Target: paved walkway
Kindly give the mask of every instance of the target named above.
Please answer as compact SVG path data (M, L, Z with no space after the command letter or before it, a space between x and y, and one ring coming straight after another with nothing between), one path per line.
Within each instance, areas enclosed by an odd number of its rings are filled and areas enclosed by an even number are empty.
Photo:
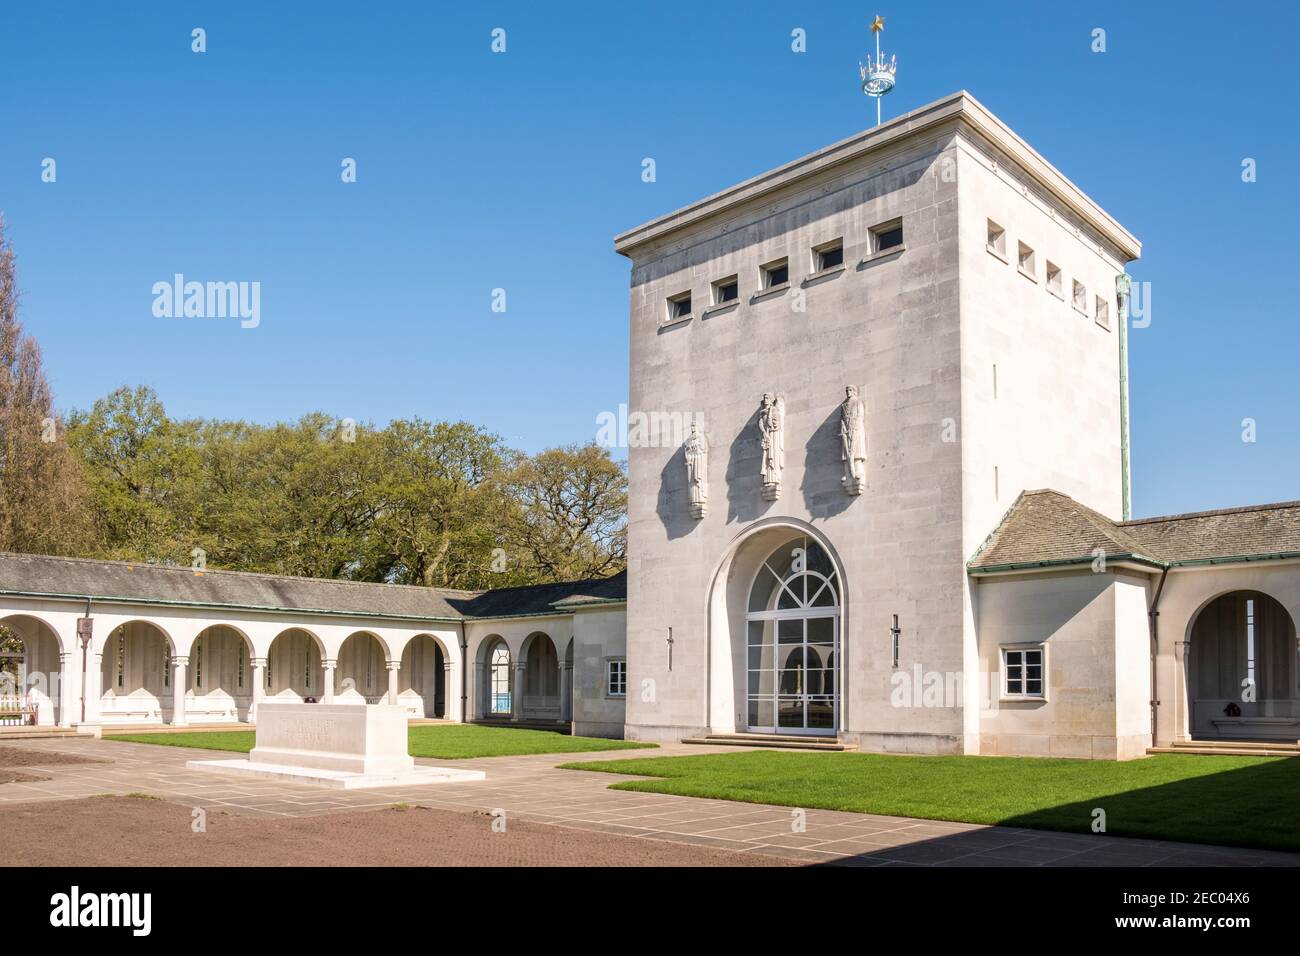
M1298 866L1300 854L924 820L823 810L806 810L803 832L794 832L792 808L659 794L615 791L607 786L628 777L556 769L557 763L701 753L699 748L674 743L655 750L485 758L458 761L418 760L425 765L445 764L487 771L486 781L346 792L281 781L224 776L185 769L186 759L221 756L220 752L79 738L22 741L22 748L72 753L111 762L40 766L38 772L51 780L0 784L0 807L23 801L64 799L108 793L146 793L190 805L270 817L306 816L355 809L379 808L403 802L464 812L505 811L508 818L587 830L779 856L806 862L858 865L1052 866Z

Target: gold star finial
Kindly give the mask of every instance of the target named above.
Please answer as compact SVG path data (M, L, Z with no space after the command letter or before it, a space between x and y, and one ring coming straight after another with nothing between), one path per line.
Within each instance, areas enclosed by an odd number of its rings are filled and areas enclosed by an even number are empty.
M877 33L883 31L884 27L884 19L881 15L876 15L874 20L870 26L870 28L873 33Z

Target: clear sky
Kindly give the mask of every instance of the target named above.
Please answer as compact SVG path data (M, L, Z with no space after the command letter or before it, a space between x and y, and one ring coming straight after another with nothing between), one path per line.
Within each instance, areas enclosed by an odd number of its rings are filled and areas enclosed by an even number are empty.
M0 201L19 260L24 322L40 341L59 408L85 407L119 384L151 384L174 415L279 420L317 409L366 422L413 416L473 420L527 451L594 437L597 414L627 400L628 263L612 251L613 234L869 126L875 116L856 79L872 13L886 15L885 49L899 56L899 87L886 101L887 117L967 88L1142 240L1145 254L1129 271L1151 287L1152 325L1131 333L1134 513L1144 515L1300 498L1300 426L1296 413L1300 129L1289 89L1299 17L1294 3L924 3L560 3L538 4L170 2L20 4L6 0L0 19ZM261 282L261 324L155 318L151 286L180 272L190 279ZM207 53L191 52L193 27L206 29ZM343 158L356 159L357 182L340 181ZM492 29L506 30L506 53L491 52ZM1256 160L1257 182L1242 182L1242 159ZM657 181L641 181L643 158L656 160ZM1257 441L1242 442L1242 419L1256 420ZM791 51L794 29L806 30L807 52ZM494 288L506 290L506 312L491 311ZM56 182L41 182L46 157L56 160ZM1095 28L1105 29L1106 52L1093 52Z

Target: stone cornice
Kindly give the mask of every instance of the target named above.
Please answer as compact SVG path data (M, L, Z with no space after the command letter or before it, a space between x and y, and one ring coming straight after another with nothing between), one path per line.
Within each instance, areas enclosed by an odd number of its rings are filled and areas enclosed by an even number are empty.
M966 91L960 91L878 126L814 152L620 234L614 238L615 251L630 258L640 248L718 217L736 213L741 207L766 199L779 191L840 166L877 158L879 153L947 124L972 131L998 148L1041 188L1099 233L1128 260L1140 257L1141 243L1026 142Z

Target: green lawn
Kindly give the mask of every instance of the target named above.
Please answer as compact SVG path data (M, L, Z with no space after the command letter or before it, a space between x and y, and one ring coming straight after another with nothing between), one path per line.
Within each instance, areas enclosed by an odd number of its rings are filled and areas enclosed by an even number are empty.
M1090 833L1095 809L1104 809L1107 834L1300 851L1300 758L1161 755L1125 762L1003 757L933 757L843 753L755 752L586 762L563 765L568 769L651 776L659 779L617 783L613 788L782 805Z
M409 751L412 756L445 759L458 759L475 757L624 750L656 746L651 744L600 738L568 736L551 731L451 724L447 725L417 725L409 728ZM255 735L253 730L225 731L199 731L190 732L105 735L104 740L121 741L246 753L253 748Z

